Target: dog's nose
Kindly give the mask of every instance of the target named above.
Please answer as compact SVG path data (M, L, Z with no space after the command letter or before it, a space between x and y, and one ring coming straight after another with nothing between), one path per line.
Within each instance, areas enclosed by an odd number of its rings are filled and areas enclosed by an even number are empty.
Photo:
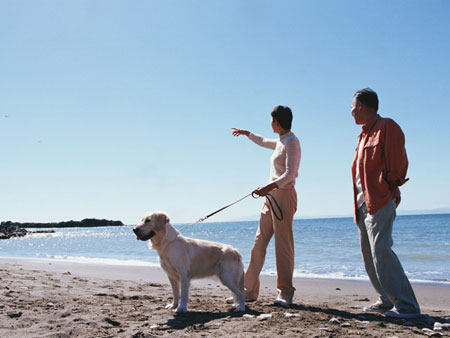
M134 228L133 231L137 236L138 234L138 232L136 228Z

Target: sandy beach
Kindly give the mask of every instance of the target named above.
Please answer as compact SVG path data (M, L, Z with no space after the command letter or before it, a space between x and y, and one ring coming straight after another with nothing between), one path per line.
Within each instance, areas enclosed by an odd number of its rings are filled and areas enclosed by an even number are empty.
M188 314L176 315L164 307L171 299L171 290L165 273L159 268L58 263L45 261L2 258L0 262L0 337L156 337L160 336L187 337L267 337L280 336L303 337L405 337L450 336L445 324L442 330L432 330L440 324L450 323L450 287L446 285L412 283L425 316L415 320L402 320L386 318L382 315L362 313L362 307L373 303L377 296L368 282L318 279L295 279L296 294L293 305L287 309L272 305L276 293L274 277L263 277L261 295L257 302L248 303L245 314L230 313L231 307L224 301L231 293L217 281L208 279L192 282Z

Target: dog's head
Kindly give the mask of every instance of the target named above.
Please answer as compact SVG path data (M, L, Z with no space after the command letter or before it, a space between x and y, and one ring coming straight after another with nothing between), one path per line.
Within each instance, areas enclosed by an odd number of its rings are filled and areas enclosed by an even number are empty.
M156 235L163 233L165 228L165 225L170 222L168 215L164 212L152 212L146 214L143 218L140 224L136 226L133 230L138 240L146 241L152 238Z

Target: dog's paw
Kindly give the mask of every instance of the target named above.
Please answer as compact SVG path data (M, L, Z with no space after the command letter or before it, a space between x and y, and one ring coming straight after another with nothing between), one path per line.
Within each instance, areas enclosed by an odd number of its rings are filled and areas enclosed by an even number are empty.
M175 312L178 313L186 313L187 311L187 307L185 306L180 305L176 308Z
M243 306L236 305L238 306L233 305L233 309L232 312L238 313L245 312L245 305Z
M167 304L165 308L168 309L177 309L178 305L179 304L169 303L171 304Z

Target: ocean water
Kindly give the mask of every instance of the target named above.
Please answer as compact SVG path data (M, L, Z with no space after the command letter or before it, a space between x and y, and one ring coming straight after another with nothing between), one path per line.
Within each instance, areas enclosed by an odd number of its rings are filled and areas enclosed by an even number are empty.
M157 252L149 249L147 242L137 241L132 231L133 226L118 227L54 229L56 233L40 234L0 241L0 257L29 258L85 264L94 263L120 265L159 266ZM328 218L326 219L307 219L295 220L293 225L295 244L295 277L331 278L368 280L361 257L357 227L350 218ZM413 281L436 282L450 285L450 214L430 215L398 216L395 221L393 234L394 244L393 249L399 257L405 271L409 278ZM245 268L248 264L258 221L248 222L217 222L201 223L188 228L182 232L184 236L227 243L237 248L243 257ZM266 261L262 273L266 275L276 275L274 247L274 238L267 249ZM185 224L175 224L180 229Z

